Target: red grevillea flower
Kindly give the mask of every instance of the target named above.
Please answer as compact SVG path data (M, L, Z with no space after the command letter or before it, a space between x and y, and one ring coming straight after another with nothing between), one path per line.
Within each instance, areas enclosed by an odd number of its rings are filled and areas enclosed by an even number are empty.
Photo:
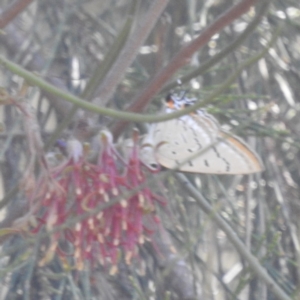
M41 263L48 262L56 251L64 260L68 258L73 259L76 267L81 270L88 261L93 265L98 261L104 265L108 263L116 267L119 258L122 253L129 264L132 257L137 254L137 246L143 242L157 227L159 220L155 213L155 203L165 204L164 200L154 194L146 184L145 167L141 164L139 155L138 134L134 133L132 146L127 160L122 159L114 147L111 134L104 130L101 134L101 142L102 150L99 155L98 164L91 164L85 158L84 149L79 141L73 140L68 143L69 159L59 166L51 169L47 177L40 180L39 187L39 194L35 198L39 204L38 217L39 223L32 232L38 232L45 226L49 231L58 226L69 227L67 229L54 231L51 235L51 244L46 255ZM68 243L73 249L72 255L66 254L59 246L62 241ZM101 210L101 205L108 204L113 199L115 203ZM73 219L79 220L74 224ZM73 225L67 226L69 221Z

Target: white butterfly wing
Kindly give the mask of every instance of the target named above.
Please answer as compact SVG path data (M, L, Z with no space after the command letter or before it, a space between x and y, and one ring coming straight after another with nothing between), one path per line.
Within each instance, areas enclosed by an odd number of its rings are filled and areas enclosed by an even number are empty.
M227 153L226 157L231 156L230 166L232 174L249 174L263 171L264 167L262 162L258 154L247 145L242 139L237 136L231 134L221 130L220 134L222 141L219 145L220 149L224 143L227 147L226 148L226 153Z
M196 121L195 119L188 115L180 118L171 120L152 125L151 132L152 138L156 145L161 142L167 142L169 145L169 147L177 147L181 151L181 147L185 149L190 152L192 150L189 146L193 146L193 148L202 148L213 143L217 139L218 135L219 128L217 124L214 119L200 119ZM179 139L175 138L179 135Z
M170 169L175 168L180 164L179 170L186 172L216 174L247 174L262 171L263 166L258 156L254 151L250 150L248 146L236 136L230 135L220 130L216 121L211 115L193 118L189 115L180 118L156 124L153 126L151 134L155 148L155 156L158 162L163 166Z

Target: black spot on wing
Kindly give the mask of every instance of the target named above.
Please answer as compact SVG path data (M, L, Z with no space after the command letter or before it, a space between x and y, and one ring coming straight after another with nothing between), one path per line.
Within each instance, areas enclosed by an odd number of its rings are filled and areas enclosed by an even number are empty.
M181 138L184 143L190 143L190 138L187 137L190 135L184 134L187 133L190 131L192 132L193 140L197 146L198 150L203 148L202 144L199 138L199 134L197 130L194 128L190 126L184 121L182 119L178 119L177 121L177 125L178 123L182 129L183 127L185 133L182 133L180 134ZM190 152L194 152L193 150L189 149L188 151Z
M215 153L218 158L220 158L220 154L218 150L217 150L215 146L213 146L212 149Z
M206 167L209 167L209 164L207 160L205 158L204 163Z
M198 137L198 133L197 132L194 128L190 128L194 134L194 140L197 145L198 145L198 149L202 149L202 144L199 139Z
M225 170L226 172L230 172L230 163L226 158L222 156L222 152L221 154L215 146L213 147L212 148L213 152L214 151L218 158L220 158L225 164Z
M158 169L159 167L159 165L155 163L151 163L150 166L150 167L154 169Z
M230 171L230 163L224 158L221 159L225 162L226 166L226 167L225 171L228 172Z

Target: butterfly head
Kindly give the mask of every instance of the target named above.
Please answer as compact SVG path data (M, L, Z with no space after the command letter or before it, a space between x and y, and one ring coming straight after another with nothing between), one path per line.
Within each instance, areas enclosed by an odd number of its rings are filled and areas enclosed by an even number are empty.
M197 99L191 98L187 98L185 95L185 93L180 95L170 93L170 94L167 95L165 99L165 104L166 112L172 112L176 110L179 110L184 109L195 104L196 100ZM197 112L192 112L191 115L197 114Z
M168 94L165 99L165 106L167 109L171 109L172 110L176 109L174 97L172 94Z

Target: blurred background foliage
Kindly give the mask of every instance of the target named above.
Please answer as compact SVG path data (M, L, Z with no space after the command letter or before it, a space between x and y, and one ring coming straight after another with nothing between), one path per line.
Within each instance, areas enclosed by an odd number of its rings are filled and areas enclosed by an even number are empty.
M157 208L162 221L162 231L153 237L154 242L141 246L139 258L130 267L120 261L119 272L112 277L104 267L80 272L64 269L60 261L55 259L46 266L39 267L41 240L29 241L20 234L7 234L7 230L26 212L26 201L23 194L18 192L20 180L26 169L28 148L20 114L11 106L0 106L0 166L2 209L0 264L0 299L242 299L299 299L300 274L299 213L300 151L300 106L297 99L300 92L300 6L297 0L261 1L216 34L175 73L162 90L153 91L152 101L147 107L147 112L157 113L161 108L161 101L168 92L185 90L192 97L203 99L220 86L235 70L238 65L263 50L279 25L285 24L275 43L263 58L243 70L233 84L206 107L225 126L244 138L261 156L266 169L263 173L245 176L186 175L189 181L212 206L215 212L230 224L233 233L241 239L245 248L258 258L259 263L287 296L275 296L274 291L230 240L224 230L179 183L182 177L173 174L163 180L163 189L155 180L151 187L169 199L167 208ZM60 89L79 96L83 95L86 85L99 66L103 66L113 52L122 54L122 48L136 30L142 27L144 19L155 1L95 0L38 0L31 3L2 29L0 40L0 53L12 61L37 74ZM136 53L133 61L106 101L102 102L106 78L118 70L109 65L101 80L97 82L86 99L122 111L138 98L139 93L162 68L168 65L175 54L198 36L225 11L238 1L212 0L206 1L190 0L186 1L170 1L161 14L153 15L155 26ZM72 104L32 86L26 97L34 108L44 143L49 139L59 124L70 115ZM59 137L66 139L73 135L85 142L92 142L94 134L101 128L114 126L116 121L111 118L73 109L73 118L68 126L64 128ZM0 67L0 84L10 95L18 95L22 82L20 77ZM122 44L119 38L125 24L132 17L128 34ZM2 13L11 5L11 1L0 0ZM226 52L227 48L246 31L247 35ZM134 123L122 131L121 137L128 136ZM56 152L53 145L47 152ZM202 68L211 59L209 67ZM142 131L148 127L138 125ZM220 60L212 61L219 54ZM260 18L254 22L255 17L260 14Z

